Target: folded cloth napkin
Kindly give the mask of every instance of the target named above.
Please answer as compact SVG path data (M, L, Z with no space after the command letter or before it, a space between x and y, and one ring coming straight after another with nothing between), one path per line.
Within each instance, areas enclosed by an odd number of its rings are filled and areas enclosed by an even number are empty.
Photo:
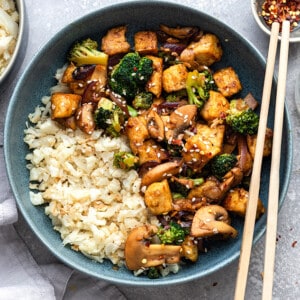
M70 299L75 300L79 299L92 300L111 299L122 300L126 299L122 293L112 284L86 276L58 262L44 265L38 265L33 256L40 257L46 254L41 251L32 255L23 240L27 237L20 237L13 224L18 220L18 211L6 176L3 157L3 151L0 151L0 251L0 300L13 300L17 299L28 300L66 300Z

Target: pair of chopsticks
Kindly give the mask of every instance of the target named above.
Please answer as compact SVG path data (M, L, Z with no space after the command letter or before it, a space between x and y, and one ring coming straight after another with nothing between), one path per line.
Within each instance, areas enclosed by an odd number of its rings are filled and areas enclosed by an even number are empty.
M262 300L272 299L273 278L274 270L276 239L279 190L279 182L281 146L284 111L284 104L286 85L289 45L290 24L288 20L282 23L282 31L279 62L278 79L274 124L272 154L269 190L267 220L267 225L265 251ZM245 294L251 251L260 185L261 169L266 128L269 108L272 83L276 58L279 30L279 23L275 22L272 25L264 83L260 116L256 147L250 186L242 240L241 250L235 292L235 300L244 300Z

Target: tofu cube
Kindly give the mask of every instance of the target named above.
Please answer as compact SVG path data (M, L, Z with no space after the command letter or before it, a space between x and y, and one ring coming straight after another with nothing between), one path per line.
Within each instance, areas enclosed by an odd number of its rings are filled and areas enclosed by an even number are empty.
M200 112L201 117L208 122L210 122L225 115L226 112L229 108L229 102L221 93L214 91L211 90L209 93L209 98L205 103L203 107Z
M193 42L186 47L182 52L180 56L180 60L186 62L190 63L191 65L195 65L195 61L199 65L209 66L221 59L223 52L218 38L213 34L208 33L203 35L199 41Z
M153 64L153 72L151 76L146 85L146 89L147 91L152 93L153 94L158 98L161 96L162 88L162 84L163 64L163 59L155 56L147 55L146 57L152 60Z
M222 150L224 136L225 130L225 126L221 125L210 127L205 124L197 124L197 133L187 139L182 154L185 163L195 171L200 171L215 155L219 154Z
M144 164L144 163L149 161L161 163L162 160L166 160L168 157L167 151L163 151L160 146L155 143L154 140L150 139L148 140L147 140L140 146L137 149L139 160L140 165Z
M249 197L249 192L242 188L236 188L234 189L229 191L229 192L226 197L223 201L223 205L226 210L234 214L238 215L244 218L246 214L247 204ZM265 211L265 209L261 199L258 199L257 209L256 214L256 218L259 218Z
M62 118L66 118L72 116L76 111L79 106L82 97L80 95L64 93L53 93L51 97L51 118L53 119Z
M167 213L172 210L172 197L169 185L167 179L162 180L164 181L159 182L155 182L149 185L146 190L145 193L145 198L144 198L146 206L153 215L158 215Z
M186 82L188 74L187 67L183 64L178 64L170 67L164 70L163 73L162 80L163 84L163 88L167 93L178 91L185 88L186 86Z
M223 97L230 97L242 90L242 86L238 76L234 69L231 67L227 67L216 71L213 75L213 77L217 86L219 91L225 96Z
M73 75L72 75L74 71L76 68L76 66L72 63L70 63L65 70L62 77L61 82L64 83L68 84L69 83L74 81Z
M158 51L158 42L156 33L151 31L138 31L134 36L135 51L136 51L142 55L149 54L156 54Z
M130 148L135 155L138 154L138 148L143 145L144 141L150 137L149 134L147 126L147 122L144 116L138 116L136 117L130 117L128 120L126 127L126 133L129 139Z
M115 27L109 30L106 34L102 39L102 43L101 48L102 51L109 55L113 55L121 53L125 53L129 52L130 48L130 45L126 38L127 27L125 26L118 26L120 27Z

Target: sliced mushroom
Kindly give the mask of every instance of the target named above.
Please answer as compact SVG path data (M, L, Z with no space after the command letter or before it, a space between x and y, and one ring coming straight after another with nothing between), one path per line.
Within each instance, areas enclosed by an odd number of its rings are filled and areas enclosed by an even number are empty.
M204 183L199 186L192 189L188 195L188 199L201 198L206 198L209 203L218 203L222 201L228 191L235 186L240 183L243 177L243 174L240 168L235 167L223 176L223 181L220 182L217 178L213 177L209 177Z
M179 199L173 200L173 210L180 212L183 211L187 211L194 212L198 209L206 204L205 198L200 198L188 199L183 198Z
M182 163L182 161L173 161L164 163L158 165L146 172L142 178L141 185L143 186L147 186L154 182L158 182L161 181L166 178L179 173Z
M146 116L147 122L148 131L151 137L156 140L161 141L163 140L165 135L164 130L164 125L163 121L159 115L156 111L152 109Z
M76 122L78 127L84 132L91 135L94 130L96 125L93 117L94 105L91 103L84 103L82 106L77 109L76 114Z
M196 27L178 27L174 28L161 24L160 26L160 30L161 30L167 34L178 39L186 39L190 38L195 35L199 32L199 29Z
M131 231L128 236L126 241L125 248L125 258L126 264L129 270L138 270L142 268L155 267L166 263L171 264L178 263L180 260L180 254L182 250L181 246L172 245L156 244L150 244L152 237L157 233L158 229L155 225L145 225L136 228Z
M224 207L217 205L210 205L199 208L195 215L192 223L190 235L196 237L210 237L216 235L220 235L225 238L226 237L236 237L238 233L236 229L229 225L230 220L228 213Z
M245 136L239 135L238 134L237 140L238 152L239 154L238 165L242 171L246 176L250 174L252 170L253 162L252 156L251 155L248 149L247 141Z
M183 133L183 131L194 124L194 122L197 112L197 106L195 105L185 105L181 106L176 109L171 113L169 118L165 125L166 129L165 135L169 143L172 143L173 140L177 140L180 133Z

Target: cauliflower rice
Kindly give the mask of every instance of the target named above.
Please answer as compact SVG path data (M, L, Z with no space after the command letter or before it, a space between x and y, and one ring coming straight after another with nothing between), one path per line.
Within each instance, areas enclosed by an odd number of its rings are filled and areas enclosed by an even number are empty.
M19 15L16 9L15 2L12 0L0 0L0 75L2 74L9 62L14 51L16 45L18 33L18 27Z
M69 244L72 248L97 261L102 262L104 258L110 259L112 263L120 266L124 264L124 251L125 243L128 233L135 227L146 223L157 224L157 219L149 214L145 206L143 198L140 194L140 178L135 170L127 171L115 168L113 164L114 152L129 151L129 148L126 137L114 138L103 136L102 131L98 130L91 135L86 135L80 130L74 131L60 127L57 123L50 118L50 96L45 96L42 100L43 105L36 108L34 113L29 115L30 124L25 130L24 140L28 145L31 151L26 157L29 162L27 166L30 171L30 201L35 205L45 204L45 213L51 218L54 229L59 231L64 245ZM65 88L58 85L58 89Z

